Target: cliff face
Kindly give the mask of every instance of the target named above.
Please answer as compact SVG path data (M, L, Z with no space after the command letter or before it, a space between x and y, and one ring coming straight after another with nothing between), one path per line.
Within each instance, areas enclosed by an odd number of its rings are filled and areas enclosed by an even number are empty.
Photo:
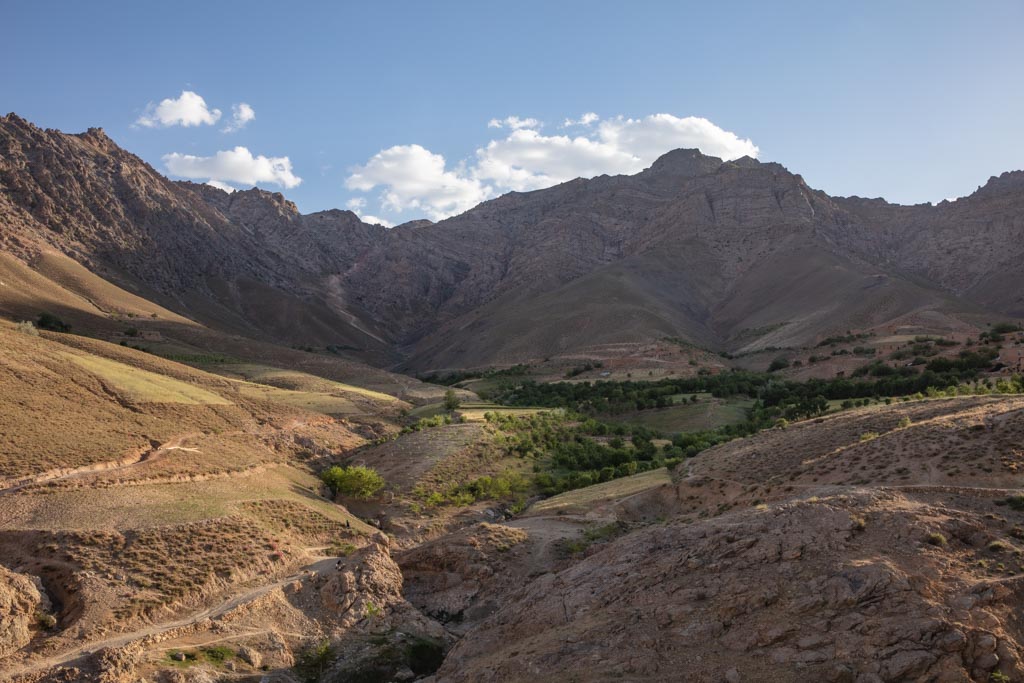
M5 249L25 259L42 248L58 248L103 276L152 293L178 312L289 343L344 346L376 358L398 360L398 348L415 369L512 362L577 350L594 343L634 342L678 335L719 349L751 346L751 330L773 327L772 345L805 344L831 331L878 325L910 313L932 310L938 317L984 311L1023 316L1024 172L1003 174L967 198L934 206L895 206L880 200L829 197L780 165L744 158L728 163L690 149L669 152L640 174L573 181L541 191L508 194L437 224L417 221L390 230L362 223L354 213L335 210L303 215L282 195L255 189L229 194L209 186L169 181L95 128L78 136L40 129L13 115L0 119L0 237Z
M925 205L907 207L889 204L883 201L854 198L832 200L850 216L850 231L836 236L838 244L876 262L912 276L924 279L958 296L964 297L986 308L1018 316L1024 315L1024 268L1024 171L1014 171L994 177L972 194L952 202L945 201L935 206Z

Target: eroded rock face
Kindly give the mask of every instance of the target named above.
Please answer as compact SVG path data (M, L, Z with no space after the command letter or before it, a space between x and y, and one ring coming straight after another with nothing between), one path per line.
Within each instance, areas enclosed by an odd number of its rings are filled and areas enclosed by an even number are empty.
M37 619L36 613L45 599L31 579L24 575L10 571L0 565L0 657L4 657L16 651L27 644L32 636L32 629Z
M400 556L400 561L405 581L405 596L415 606L426 613L443 621L467 619L473 621L493 606L477 604L477 599L482 590L504 571L510 557L508 553L527 538L527 533L519 529L496 524L482 523L416 547Z
M569 569L541 577L459 641L438 673L438 681L596 680L783 681L985 681L994 670L1015 678L1021 674L1019 626L1014 615L1022 597L1020 581L993 581L973 574L950 550L921 545L930 529L951 530L973 516L909 502L897 494L862 492L788 503L762 510L749 509L700 523L673 522L632 533Z

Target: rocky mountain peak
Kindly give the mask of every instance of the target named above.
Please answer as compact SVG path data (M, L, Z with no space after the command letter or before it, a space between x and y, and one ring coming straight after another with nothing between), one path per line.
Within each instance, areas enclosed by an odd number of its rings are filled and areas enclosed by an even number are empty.
M971 196L986 197L996 196L1006 193L1015 193L1024 192L1024 170L1007 171L997 176L993 176Z
M712 173L724 163L721 159L716 157L705 155L697 149L680 148L669 152L656 159L652 165L643 173L651 175L692 177Z

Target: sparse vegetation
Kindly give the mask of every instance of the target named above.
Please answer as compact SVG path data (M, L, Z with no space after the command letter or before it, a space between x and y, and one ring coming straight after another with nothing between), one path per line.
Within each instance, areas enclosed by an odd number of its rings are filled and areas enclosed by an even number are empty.
M451 424L455 421L450 414L438 414L431 417L421 418L414 423L403 428L402 433L406 433L417 432L432 428L439 427Z

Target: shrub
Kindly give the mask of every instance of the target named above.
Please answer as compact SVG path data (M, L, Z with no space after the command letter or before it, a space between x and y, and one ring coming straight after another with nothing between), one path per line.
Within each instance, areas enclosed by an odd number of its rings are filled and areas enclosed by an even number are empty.
M912 425L912 421L907 415L901 418L898 426L901 428L906 428Z
M227 661L231 659L235 656L234 650L228 646L220 645L202 648L201 651L206 659L213 663L219 664Z
M50 313L44 312L38 316L37 325L38 328L61 333L67 333L71 331L71 325L64 322L58 317Z
M878 438L879 434L876 432L865 432L860 435L860 441L863 442L870 441Z
M348 467L332 466L321 473L320 478L328 487L334 495L340 495L354 498L367 499L372 497L384 487L386 481L372 468L357 465Z
M444 409L450 412L458 409L460 405L460 401L456 393L452 388L445 391L444 400Z
M928 535L925 540L928 544L939 547L944 547L948 545L948 542L946 538L943 534L937 532L933 532Z
M334 651L328 640L324 639L315 645L310 646L301 651L296 659L294 669L304 681L314 682L319 680L334 659Z
M769 372L773 372L784 369L790 366L789 361L784 358L780 357L773 360L769 366L768 369Z
M35 325L30 321L21 321L17 323L17 330L22 333L31 336L38 336L38 331Z

